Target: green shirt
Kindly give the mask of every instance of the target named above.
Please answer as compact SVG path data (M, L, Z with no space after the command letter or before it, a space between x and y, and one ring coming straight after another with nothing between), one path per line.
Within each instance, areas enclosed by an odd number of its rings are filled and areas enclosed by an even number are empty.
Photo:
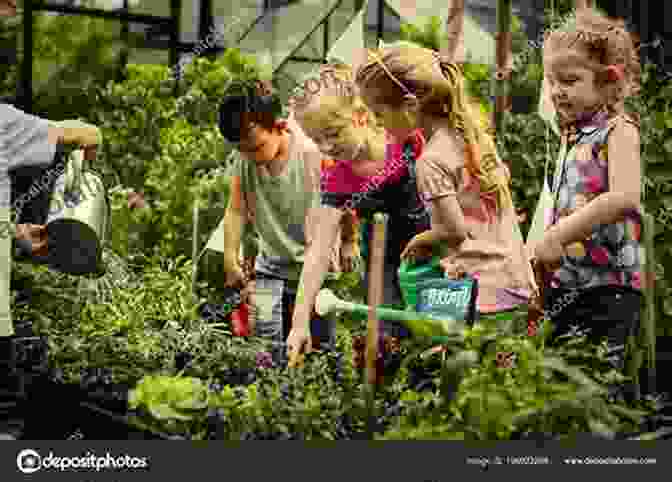
M319 208L319 174L321 155L315 145L300 132L290 130L288 161L282 173L276 176L271 175L265 168L257 168L254 161L239 159L234 168L234 174L241 177L241 189L254 229L258 235L259 249L255 269L261 273L287 280L299 280L307 245L312 237L307 226L312 225L309 216L312 208Z

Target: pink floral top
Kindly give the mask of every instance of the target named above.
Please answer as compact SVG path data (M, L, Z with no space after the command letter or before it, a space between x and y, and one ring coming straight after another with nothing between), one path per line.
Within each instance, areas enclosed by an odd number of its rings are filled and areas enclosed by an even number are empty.
M641 290L641 263L640 244L641 222L638 213L631 213L624 222L596 227L591 236L583 241L568 246L560 268L552 275L551 286L556 288L575 289L584 289L610 285L629 287ZM554 207L552 213L552 225L573 213L601 194L608 191L608 137L618 117L609 118L607 112L601 111L576 125L564 136L553 182Z

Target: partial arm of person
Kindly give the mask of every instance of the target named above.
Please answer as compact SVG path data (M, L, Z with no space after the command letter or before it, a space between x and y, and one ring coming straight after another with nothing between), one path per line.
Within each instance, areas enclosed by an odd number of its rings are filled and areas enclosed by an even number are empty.
M461 208L457 199L457 187L459 183L456 171L448 168L438 157L439 153L426 153L418 164L418 181L420 190L431 204L432 210L431 229L415 236L407 245L401 257L408 257L419 248L429 247L441 242L447 242L454 246L459 246L470 234ZM462 155L458 147L452 143L447 148L450 152L442 152L441 155L454 157Z
M99 129L95 126L76 120L67 120L63 121L50 121L49 137L54 143L73 144L85 148L97 146L102 143L102 137Z
M588 238L597 226L621 222L630 214L639 212L641 201L641 182L642 178L640 158L640 141L638 128L627 122L620 120L609 136L608 147L609 169L609 191L598 196L582 208L564 219L555 227L549 230L536 252L538 258L545 262L558 260L549 258L558 256L557 249Z
M341 209L326 206L319 209L317 219L317 228L315 236L306 253L298 287L298 292L292 322L292 329L310 331L310 320L314 307L316 297L323 283L328 271L332 246L336 242L343 213Z
M230 275L235 278L230 281L235 284L242 282L242 271L239 262L239 254L242 236L243 224L246 220L245 215L245 203L241 188L241 179L240 175L232 175L231 182L230 195L224 218L224 269L228 279Z

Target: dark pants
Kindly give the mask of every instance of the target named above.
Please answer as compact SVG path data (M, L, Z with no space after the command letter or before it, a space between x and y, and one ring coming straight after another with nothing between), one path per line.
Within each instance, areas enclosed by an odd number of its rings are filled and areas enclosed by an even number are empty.
M641 293L630 289L610 286L590 289L576 296L568 296L569 291L551 290L546 300L546 310L551 314L550 318L556 329L553 335L553 340L557 341L557 337L569 333L574 326L586 333L590 342L598 344L606 340L609 347L614 367L620 370L624 369L625 355L625 349L629 336L635 336L639 328L641 313ZM559 310L559 305L566 305L563 309ZM566 302L560 303L564 295Z

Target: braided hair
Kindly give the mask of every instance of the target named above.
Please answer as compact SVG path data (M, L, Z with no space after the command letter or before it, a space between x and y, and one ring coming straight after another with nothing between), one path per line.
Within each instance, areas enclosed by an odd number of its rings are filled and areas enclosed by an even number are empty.
M586 67L592 69L605 88L605 102L607 110L613 115L618 113L625 98L639 93L641 86L641 68L638 50L632 34L626 30L624 20L612 19L593 9L583 9L568 18L560 25L546 33L544 37L544 51L545 55L558 49L565 48L572 49L584 55ZM623 74L619 79L606 82L610 68L618 67ZM638 116L633 113L628 114L638 123Z

